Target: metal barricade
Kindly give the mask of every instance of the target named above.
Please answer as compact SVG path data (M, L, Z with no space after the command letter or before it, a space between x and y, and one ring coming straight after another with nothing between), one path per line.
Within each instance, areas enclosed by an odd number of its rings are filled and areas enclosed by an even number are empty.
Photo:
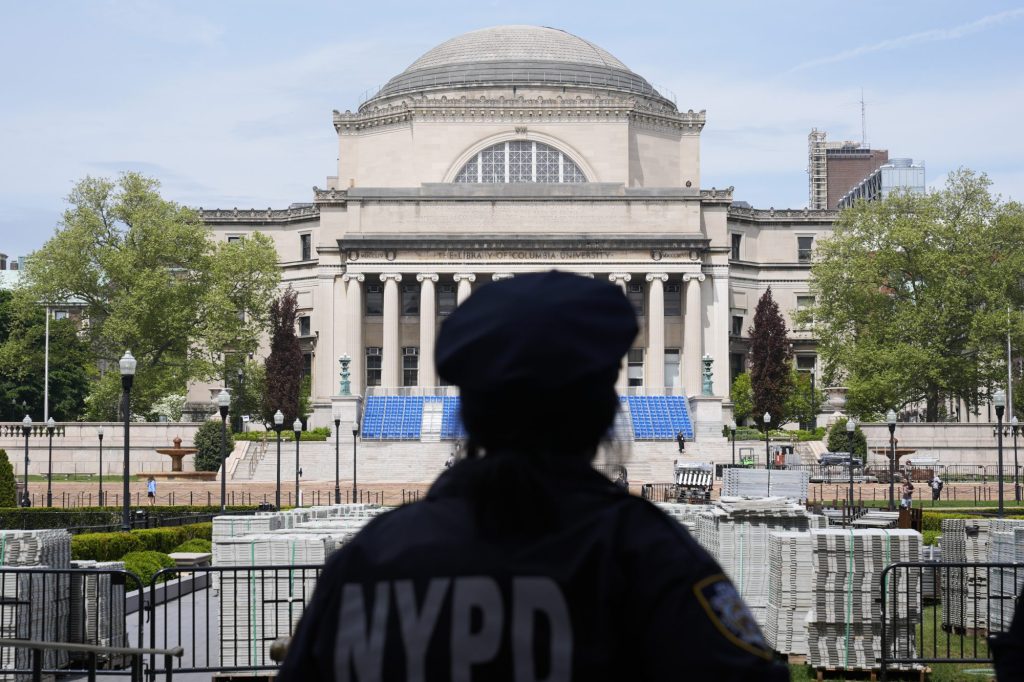
M132 682L142 682L142 658L147 655L154 656L164 656L165 680L169 682L173 681L173 670L172 659L184 655L181 647L173 649L159 649L100 646L31 640L7 639L0 639L0 651L4 648L23 649L31 652L31 681L42 682L44 670L44 652L64 652L84 655L87 665L85 672L89 682L96 682L101 657L129 657L133 662L131 666Z
M942 563L908 562L889 565L883 569L877 597L881 603L881 679L886 681L889 670L936 663L957 664L990 664L991 656L987 636L1008 630L1024 583L1024 565L1001 563L946 562ZM920 618L902 618L907 603L920 598Z
M273 557L278 565L229 566L164 569L155 574L148 591L149 646L167 649L182 647L186 653L174 661L174 673L255 672L277 669L278 663L271 657L271 647L278 638L291 636L311 598L323 565L287 565L288 557ZM167 672L155 654L150 657L149 672L152 679Z
M143 646L143 637L140 601L144 585L136 574L123 570L104 568L79 568L59 569L5 566L0 569L0 638L13 641L46 642L48 647L23 647L17 644L0 644L0 679L9 674L18 677L31 674L35 668L42 674L72 673L87 674L90 666L98 667L109 675L141 676L141 668L120 653L123 649Z

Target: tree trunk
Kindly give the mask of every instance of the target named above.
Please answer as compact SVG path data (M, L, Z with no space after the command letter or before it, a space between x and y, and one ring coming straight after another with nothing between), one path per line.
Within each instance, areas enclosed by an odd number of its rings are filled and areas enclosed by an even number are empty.
M928 395L926 401L926 422L936 422L938 419L938 411L940 398L938 389L934 388L930 388L928 391Z

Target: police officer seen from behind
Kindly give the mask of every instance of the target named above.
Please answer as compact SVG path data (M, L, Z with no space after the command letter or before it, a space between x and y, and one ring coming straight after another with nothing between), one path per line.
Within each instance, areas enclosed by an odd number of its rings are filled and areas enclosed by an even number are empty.
M787 669L775 664L752 615L714 560L678 524L649 503L622 491L590 466L599 444L607 436L620 402L614 388L622 359L638 332L634 311L619 287L574 275L553 272L522 275L481 287L445 320L436 343L438 375L460 388L462 419L467 432L466 456L438 478L425 499L376 518L344 548L331 557L293 639L279 676L283 682L399 680L503 680L522 682L681 680L787 680Z

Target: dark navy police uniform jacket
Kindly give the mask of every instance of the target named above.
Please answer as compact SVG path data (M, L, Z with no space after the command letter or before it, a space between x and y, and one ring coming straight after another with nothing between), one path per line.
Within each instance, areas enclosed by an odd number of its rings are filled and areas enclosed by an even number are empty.
M331 557L294 637L279 676L285 682L323 680L350 681L505 680L517 682L680 680L788 680L787 668L775 664L749 610L714 561L681 526L651 504L626 494L581 462L565 464L555 475L557 515L567 520L553 533L510 541L488 541L481 536L462 485L465 467L457 466L440 477L425 500L376 518L346 547Z

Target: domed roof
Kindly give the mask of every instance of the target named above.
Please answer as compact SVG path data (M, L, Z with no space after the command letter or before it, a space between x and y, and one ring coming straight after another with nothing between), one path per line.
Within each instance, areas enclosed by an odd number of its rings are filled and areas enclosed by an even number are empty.
M367 103L401 94L451 88L544 85L558 87L567 85L588 87L640 95L667 102L649 83L608 52L584 39L559 29L522 25L507 25L476 30L453 38L429 50L400 74L392 79Z

